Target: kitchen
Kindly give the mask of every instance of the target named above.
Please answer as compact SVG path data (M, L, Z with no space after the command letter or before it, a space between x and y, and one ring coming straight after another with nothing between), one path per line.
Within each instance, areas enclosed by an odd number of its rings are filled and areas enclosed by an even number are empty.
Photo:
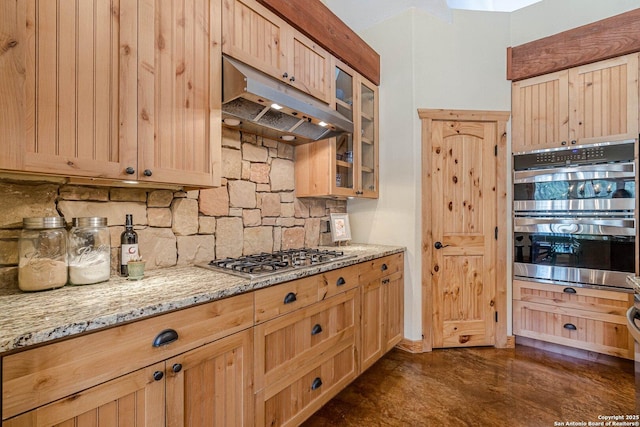
M510 110L510 86L505 77L507 46L513 46L636 8L637 2L590 3L588 8L581 2L556 4L548 1L508 14L457 11L449 12L453 17L434 16L419 10L408 10L358 33L381 55L380 117L383 122L380 127L380 198L375 200L295 200L292 174L284 172L281 176L272 175L294 167L293 153L289 146L256 147L255 140L241 141L237 134L226 133L223 142L222 174L231 180L253 174L256 188L269 180L281 198L276 203L271 196L263 196L261 202L273 207L269 217L282 224L280 240L291 247L312 246L330 243L326 222L328 212L349 212L354 242L405 246L405 339L419 342L422 332L421 290L419 284L421 266L419 229L420 225L420 131L416 108L440 108L502 110ZM170 266L179 263L190 264L213 258L211 248L201 243L219 226L222 233L216 235L216 252L223 246L225 253L233 254L241 250L243 220L238 215L238 209L256 210L255 201L246 201L244 184L225 195L218 189L176 194L161 188L151 193L99 188L76 186L61 189L54 183L35 186L24 183L7 185L7 194L17 194L14 199L3 198L8 205L1 210L9 213L9 224L36 213L18 213L13 200L33 199L46 202L46 206L37 210L38 214L61 212L67 217L95 215L109 206L109 223L122 227L125 213L132 213L139 227L141 250L152 266ZM273 247L273 230L263 230L262 224L245 235L255 237L254 248ZM15 264L16 230L3 230L8 256L15 261L2 264ZM266 172L267 159L279 166ZM423 50L423 43L438 40L430 44ZM542 22L553 28L540 28ZM409 43L411 48L397 49ZM197 209L206 213L199 217ZM152 227L143 228L152 221Z

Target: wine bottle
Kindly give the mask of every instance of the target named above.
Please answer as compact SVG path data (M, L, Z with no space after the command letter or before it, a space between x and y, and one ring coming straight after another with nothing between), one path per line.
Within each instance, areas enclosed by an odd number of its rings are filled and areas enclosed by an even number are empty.
M136 259L139 257L138 244L138 236L133 227L133 223L132 214L126 214L125 230L121 235L121 261L120 272L122 276L128 276L128 261L132 259Z

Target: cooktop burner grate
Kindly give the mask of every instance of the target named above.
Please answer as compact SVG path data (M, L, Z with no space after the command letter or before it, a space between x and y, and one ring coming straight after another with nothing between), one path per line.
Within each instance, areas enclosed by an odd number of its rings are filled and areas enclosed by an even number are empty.
M228 258L213 260L206 265L199 265L203 267L251 278L260 277L292 269L322 264L354 257L353 255L345 255L343 251L320 249L303 248L278 251L273 253L262 253L244 256L236 258Z

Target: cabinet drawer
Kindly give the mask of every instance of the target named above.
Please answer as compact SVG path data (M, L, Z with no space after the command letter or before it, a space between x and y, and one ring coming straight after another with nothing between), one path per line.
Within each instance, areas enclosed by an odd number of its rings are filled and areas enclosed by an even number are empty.
M399 271L402 271L404 267L403 254L401 253L376 259L363 263L359 264L359 278L361 283L367 283L381 277L390 275Z
M256 421L256 426L297 426L333 397L356 377L354 346L349 342L333 350L323 361L313 366L287 385L273 393L264 390L257 394Z
M305 278L285 283L264 289L255 292L255 323L263 322L293 311L311 304L317 302L318 292L318 275Z
M520 301L515 300L514 305L514 334L522 336L568 346L631 359L633 358L633 340L627 328L625 317L611 314L580 310L556 306Z
M320 280L318 290L318 299L323 300L325 299L354 288L358 286L358 268L357 264L352 266L325 272L320 275Z
M246 328L251 327L253 318L253 295L245 294L130 323L6 356L2 360L2 415L4 419L72 394L165 359ZM178 335L177 341L157 347L153 346L154 340L161 332L172 328Z
M627 310L633 303L633 294L613 291L548 284L515 280L513 281L513 299L527 302L545 304L550 304L561 307L619 315L624 316Z
M327 300L313 305L262 324L255 327L255 389L259 390L266 386L278 389L306 371L310 365L317 364L330 349L342 342L355 343L355 326L357 319L356 307L358 303L356 290L352 290Z

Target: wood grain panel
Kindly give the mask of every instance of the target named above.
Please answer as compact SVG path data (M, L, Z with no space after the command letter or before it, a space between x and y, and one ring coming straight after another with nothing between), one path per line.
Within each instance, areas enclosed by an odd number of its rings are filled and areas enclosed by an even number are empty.
M283 18L300 31L312 39L318 41L323 47L349 65L376 85L380 85L380 56L336 16L319 0L307 0L302 8L297 0L257 0Z
M563 71L517 82L512 85L512 152L519 152L538 148L557 147L562 141L566 142L569 137L569 94L568 71Z
M5 141L13 141L12 144L3 143L3 148L0 152L0 168L7 169L21 169L26 135L25 123L27 122L26 113L26 105L28 101L26 87L27 87L25 75L27 44L27 29L22 18L28 14L26 10L28 5L26 1L18 2L2 1L0 5L0 133Z
M631 138L636 138L638 134L638 54L630 54L622 57L574 68L569 70L570 92L570 140L578 140L581 144L608 140L615 140Z
M515 81L574 67L640 51L640 8L589 24L511 48L506 58L510 61L507 67L508 72L507 79Z
M593 351L633 360L633 342L627 329L625 317L605 313L593 312L543 304L514 300L514 333L521 336ZM568 325L573 325L576 329L570 329Z
M332 76L331 71L331 59L329 54L316 43L310 40L301 34L295 32L289 39L293 45L289 47L289 51L292 52L292 59L288 68L295 79L292 83L306 92L327 103L329 102L330 94L330 84L329 80Z
M47 427L52 426L115 427L124 425L134 427L161 426L165 423L164 409L165 401L165 386L164 381L153 381L153 372L164 370L164 363L159 363L134 372L39 408L3 422L3 427Z
M246 330L201 347L171 359L167 360L167 427L192 426L217 426L222 427L251 425L253 421L252 358L252 330ZM177 365L181 367L178 372L174 372Z
M140 83L138 87L139 128L138 137L139 180L201 186L218 185L220 161L221 130L218 125L220 117L220 72L219 66L220 40L220 7L217 2L195 1L143 0L140 7L139 30L139 52L140 58L138 72Z

